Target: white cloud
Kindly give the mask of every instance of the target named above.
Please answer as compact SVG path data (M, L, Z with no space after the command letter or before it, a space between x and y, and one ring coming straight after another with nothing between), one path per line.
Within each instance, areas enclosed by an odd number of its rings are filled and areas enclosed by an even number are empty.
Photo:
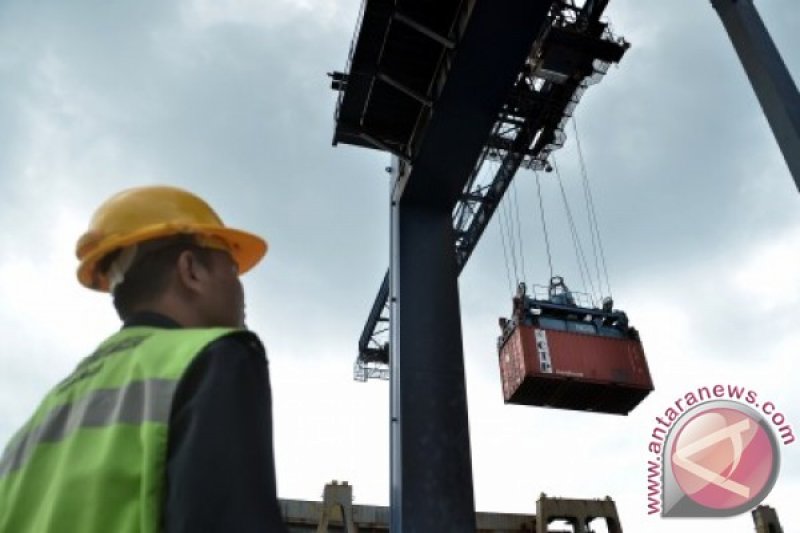
M163 179L197 190L229 221L265 233L273 246L264 264L245 279L252 327L262 334L270 350L280 493L287 498L318 499L324 482L336 479L353 482L358 503L388 503L388 384L351 381L356 341L388 258L385 158L370 151L330 147L334 95L328 91L324 71L344 64L360 1L184 0L174 14L170 3L105 4L103 9L62 9L59 4L10 3L10 18L0 21L0 193L0 334L4 339L0 385L0 445L27 416L45 391L118 324L106 297L77 286L73 246L94 207L117 189ZM572 497L615 497L625 529L635 531L675 531L675 524L644 516L646 441L654 419L682 391L710 380L737 381L770 395L796 427L800 427L800 397L795 381L800 340L793 315L800 302L800 235L796 192L711 6L683 0L663 8L629 0L614 0L609 13L618 32L634 43L629 56L580 104L581 135L593 183L617 301L642 333L657 390L628 418L503 406L495 354L496 318L510 306L497 231L489 229L460 280L477 508L481 510L532 513L539 492ZM530 282L542 282L544 270L533 181L522 175L518 183ZM799 489L797 444L784 454L784 474L769 500L787 520ZM790 68L795 64L797 34L786 30L788 3L763 5L782 37ZM682 532L751 530L746 515L730 522L681 522ZM574 172L570 144L559 158L565 177ZM568 245L557 259L569 266Z
M67 209L60 208L51 201L27 212L34 216L47 216L46 223L28 225L32 230L25 236L36 240L21 244L19 239L0 238L0 247L6 251L0 265L0 334L4 339L3 366L5 383L0 389L0 433L4 439L23 423L45 391L69 373L78 361L90 352L101 339L118 326L107 296L89 292L78 285L75 275L74 238L85 223Z
M293 23L300 25L312 19L315 25L320 24L327 25L335 22L345 14L349 16L351 9L344 10L341 2L334 0L184 0L181 4L181 11L185 21L191 28L204 29L223 24L254 26L269 30Z
M742 298L743 305L751 306L755 311L763 314L772 313L784 313L788 314L800 304L800 231L800 227L790 232L776 234L772 239L759 243L748 251L741 259L741 263L734 267L733 286Z

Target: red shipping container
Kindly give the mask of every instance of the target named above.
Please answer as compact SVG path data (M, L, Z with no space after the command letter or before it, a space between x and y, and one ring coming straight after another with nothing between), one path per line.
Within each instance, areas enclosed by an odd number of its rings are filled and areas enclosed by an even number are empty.
M632 338L618 338L567 331L540 328L523 324L516 327L501 347L499 353L504 398L507 403L619 414L627 414L654 389L640 340Z

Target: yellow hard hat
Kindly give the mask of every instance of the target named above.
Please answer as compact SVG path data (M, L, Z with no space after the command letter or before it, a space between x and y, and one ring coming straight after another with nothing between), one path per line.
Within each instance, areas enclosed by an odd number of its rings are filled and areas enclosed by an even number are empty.
M220 218L206 202L190 192L170 186L149 186L125 190L113 196L101 205L93 215L88 231L81 236L76 245L76 255L81 262L77 273L80 283L89 288L105 292L109 291L109 281L106 272L100 271L99 264L108 254L120 249L155 239L184 234L195 235L201 244L205 241L217 242L217 246L228 250L238 265L240 274L244 274L261 260L267 251L267 244L261 237L242 231L225 227Z

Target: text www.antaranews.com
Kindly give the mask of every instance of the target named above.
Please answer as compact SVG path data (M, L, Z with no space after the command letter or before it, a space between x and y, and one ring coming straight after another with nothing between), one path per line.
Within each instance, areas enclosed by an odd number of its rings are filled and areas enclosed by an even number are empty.
M677 400L664 411L664 415L656 417L656 425L652 432L648 450L654 456L647 463L648 514L655 514L661 511L662 473L662 457L665 440L671 426L685 410L706 401L724 399L736 400L759 410L775 427L783 445L788 445L794 442L795 438L792 428L786 421L786 417L778 410L772 401L760 402L757 392L740 386L718 384L711 387L701 387L694 391L689 392Z

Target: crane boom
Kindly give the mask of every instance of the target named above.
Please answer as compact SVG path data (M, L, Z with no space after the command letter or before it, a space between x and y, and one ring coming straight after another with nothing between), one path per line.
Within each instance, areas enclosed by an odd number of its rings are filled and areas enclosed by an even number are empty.
M551 153L563 145L566 138L564 127L587 88L601 79L611 65L620 61L629 46L623 39L615 37L599 19L608 2L604 0L597 0L572 9L566 3L550 17L547 28L537 41L527 63L523 65L507 101L503 106L490 135L479 156L453 211L453 228L456 239L455 250L458 273L464 268L505 193L520 167L538 170L549 168L547 161ZM389 275L387 271L369 313L358 343L358 355L354 365L354 379L364 381L371 378L388 379L389 349L388 337L389 309ZM494 176L488 184L477 179L486 161L496 161L498 165Z
M759 14L752 0L711 0L711 4L717 11L742 63L781 150L798 189L800 192L800 94L795 83Z

